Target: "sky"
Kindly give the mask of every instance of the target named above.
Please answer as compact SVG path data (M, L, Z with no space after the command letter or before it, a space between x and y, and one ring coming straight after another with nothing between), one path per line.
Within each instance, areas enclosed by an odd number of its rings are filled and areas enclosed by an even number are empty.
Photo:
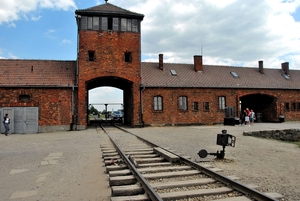
M300 0L191 0L187 1L179 0L109 0L108 2L125 9L145 15L144 19L141 24L142 61L149 61L158 62L158 54L164 54L164 62L179 63L193 63L193 55L203 55L203 65L223 65L247 67L257 67L259 59L264 61L264 68L271 68L280 69L283 62L289 62L290 69L300 70ZM76 60L77 28L75 17L75 10L84 9L106 3L104 0L0 0L0 59L35 59L58 60ZM90 103L122 103L122 91L118 89L109 87L101 87L90 91L89 95ZM115 105L107 109L111 110L123 109Z

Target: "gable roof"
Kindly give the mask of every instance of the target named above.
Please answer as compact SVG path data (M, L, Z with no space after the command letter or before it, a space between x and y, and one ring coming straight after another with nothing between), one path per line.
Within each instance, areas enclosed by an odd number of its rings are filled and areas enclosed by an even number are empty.
M0 83L1 87L20 87L18 86L27 87L33 86L36 87L70 87L75 85L75 79L76 61L64 61L42 60L20 60L0 59Z
M300 89L300 70L289 70L289 79L285 78L281 69L272 69L264 68L264 74L260 73L258 68L209 65L203 65L203 71L194 71L194 64L185 64L163 63L164 70L159 70L159 62L141 62L141 85L147 87L190 88L230 88L253 89ZM76 72L76 61L33 60L0 59L0 87L71 87L75 86ZM239 77L233 76L230 72L235 72ZM173 69L173 75L171 71Z
M143 20L144 16L143 14L136 13L122 8L109 3L104 3L106 4L103 4L85 9L80 9L75 11L76 14L79 15L93 15L110 16L117 16L130 17Z
M180 64L164 63L163 66L164 70L159 70L159 63L151 62L142 62L141 75L141 84L145 87L185 87L190 88L194 87L201 88L244 88L279 89L300 89L300 70L289 70L289 79L285 78L281 69L272 69L264 68L264 74L260 73L258 68L225 66L207 65L203 65L203 71L196 72L194 69L194 64ZM238 76L237 78L230 73L235 72ZM171 70L175 71L177 75L172 75Z

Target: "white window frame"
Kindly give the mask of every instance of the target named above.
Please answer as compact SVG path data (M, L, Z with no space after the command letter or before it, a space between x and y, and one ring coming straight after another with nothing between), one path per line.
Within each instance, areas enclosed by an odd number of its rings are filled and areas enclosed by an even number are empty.
M226 100L225 96L220 96L218 97L219 105L219 109L221 110L225 110L226 104Z
M187 109L187 97L185 96L180 96L179 99L179 110L183 110L186 111Z
M154 100L153 98L154 102L154 110L157 111L162 111L163 109L163 107L162 96L154 96Z

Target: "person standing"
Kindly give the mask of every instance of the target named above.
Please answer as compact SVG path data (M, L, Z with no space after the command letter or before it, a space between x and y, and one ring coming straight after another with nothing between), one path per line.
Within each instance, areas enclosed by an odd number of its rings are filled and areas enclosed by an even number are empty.
M3 124L4 122L5 131L5 135L8 136L9 135L8 132L10 130L9 123L10 125L10 120L7 113L6 115L5 113Z
M249 125L250 127L250 119L248 115L246 115L245 118L245 125Z
M255 113L251 108L250 117L250 124L253 125L254 123L255 117Z

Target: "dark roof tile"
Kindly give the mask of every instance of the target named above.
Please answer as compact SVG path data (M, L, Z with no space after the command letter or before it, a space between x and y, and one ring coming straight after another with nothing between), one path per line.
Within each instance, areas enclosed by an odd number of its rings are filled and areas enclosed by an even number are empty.
M158 67L158 63L146 62L142 62L142 74L141 84L146 87L180 87L225 88L258 88L281 89L300 89L300 70L290 70L290 79L283 78L281 69L272 69L264 68L264 74L260 73L258 68L225 66L207 65L203 65L203 71L195 72L193 64L178 64L164 63L163 66L164 70L160 70ZM173 76L170 71L171 69L177 71L177 76ZM235 71L239 77L236 78L229 72Z
M104 3L106 4L101 4L97 6L92 7L85 9L76 10L75 13L81 15L83 15L88 14L86 15L95 14L114 15L117 16L127 16L134 17L139 19L143 19L144 15L142 14L136 13L122 8L109 3Z
M0 85L9 87L14 86L54 86L59 87L74 86L75 78L76 61L64 61L42 60L18 60L0 59Z

